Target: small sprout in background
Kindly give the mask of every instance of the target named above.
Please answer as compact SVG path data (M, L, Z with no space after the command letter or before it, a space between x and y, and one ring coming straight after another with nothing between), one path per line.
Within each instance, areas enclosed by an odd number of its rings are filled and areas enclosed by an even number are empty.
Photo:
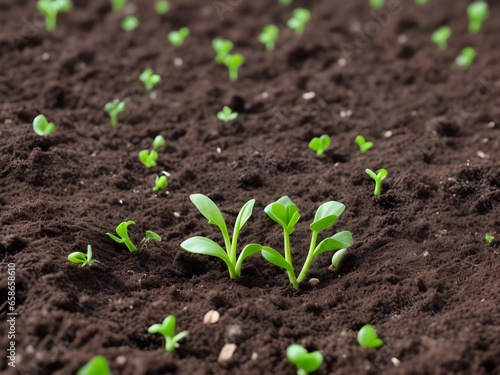
M114 12L118 12L122 11L126 3L126 0L111 0L112 8Z
M240 66L244 63L244 58L241 54L237 53L238 54L229 54L224 58L223 63L228 68L230 81L234 82L238 80L238 70Z
M443 26L438 29L432 34L432 41L437 44L440 50L446 50L447 48L447 42L450 37L452 33L452 31L450 27L446 26Z
M474 48L470 47L467 47L462 50L460 55L456 58L455 62L457 66L464 67L470 67L472 64L476 55L476 52Z
M165 175L161 175L163 176L156 176L155 182L155 186L151 189L155 192L160 190L164 190L167 188L168 184L167 176Z
M133 15L129 15L125 17L121 23L121 28L126 31L131 31L135 29L139 26L139 20Z
M74 252L69 255L68 258L69 261L76 264L80 264L81 267L89 266L95 261L92 257L92 248L90 244L89 244L87 248L87 253L85 254L81 252Z
M214 50L217 54L215 60L218 63L223 63L225 58L229 55L234 46L233 42L229 40L225 40L220 38L215 38L212 43L212 46Z
M228 122L234 121L238 116L238 114L237 112L233 112L230 107L226 106L225 105L221 111L217 113L217 117L219 120L227 123Z
M144 238L142 241L142 243L146 243L153 239L158 242L161 242L162 239L161 236L160 236L154 232L149 230L147 230Z
M167 143L162 135L157 135L153 141L152 143L152 147L155 149L157 149L165 145Z
M331 263L334 268L338 268L338 266L340 262L344 256L347 250L348 249L340 249L342 250L338 250L332 257Z
M157 0L155 4L155 11L159 14L166 14L170 8L170 5L168 1L166 0Z
M115 127L117 126L118 122L117 116L126 109L126 103L122 101L123 102L111 102L106 104L104 108L107 113L109 114L112 126Z
M183 46L181 45L185 42L183 41L188 37L190 33L190 29L186 27L183 27L177 31L172 31L168 34L168 38L171 44L176 47Z
M127 221L119 224L116 229L116 233L121 237L116 236L111 233L106 233L111 239L118 243L123 243L128 249L131 253L135 252L137 249L130 239L128 233L128 227L131 225L135 225L135 221Z
M374 328L369 324L362 326L357 335L357 340L360 346L364 348L377 348L383 345L383 341L378 337L376 332Z
M198 236L190 238L182 242L180 246L183 250L192 253L217 257L223 261L227 265L231 280L240 276L242 264L245 259L261 250L261 246L257 244L251 244L247 245L237 258L237 248L239 233L252 214L255 201L254 199L248 201L241 209L237 217L231 241L226 223L217 205L209 198L202 194L194 194L189 197L191 201L210 224L217 226L221 232L224 240L225 249L212 240L205 237Z
M420 5L424 5L428 3L428 0L416 0L416 3Z
M297 35L303 35L305 28L311 17L311 13L307 9L301 8L297 8L293 10L293 17L288 20L287 24L289 28L295 31Z
M381 192L382 181L387 177L387 170L385 169L379 169L376 174L372 170L368 169L364 170L375 182L375 187L374 194L376 197L380 196Z
M101 356L95 356L85 365L77 372L77 375L111 375L111 372L109 368L108 363L105 357Z
M323 155L326 150L329 146L331 142L330 137L327 135L322 135L320 138L316 137L311 140L309 144L309 148L314 151L316 152L317 156L319 156Z
M385 0L370 0L370 5L374 10L378 10L382 8L385 4Z
M319 369L323 362L323 356L320 351L309 352L303 347L297 344L293 344L288 347L286 351L287 357L290 362L297 366L297 375L306 375Z
M279 0L279 3L283 5L289 5L294 1L292 0Z
M495 237L489 234L485 234L485 240L490 244L492 243L495 238Z
M45 22L47 31L52 31L56 29L57 21L57 17L58 13L67 12L71 11L73 7L71 0L39 0L37 3L37 9L45 15Z
M168 352L172 352L179 347L178 342L189 334L186 330L175 335L176 321L175 316L171 315L165 318L161 324L154 324L148 328L148 333L153 334L159 333L164 337L165 343L165 348Z
M476 1L470 4L467 9L467 13L469 18L469 32L474 34L480 31L482 27L483 22L489 17L489 8L487 2L480 0L481 1Z
M265 26L262 32L259 37L259 41L263 44L265 45L267 50L271 51L275 49L276 38L277 39L279 35L279 30L277 26L271 24L266 26Z
M48 122L45 116L43 115L38 115L33 121L33 128L36 134L41 136L45 136L50 134L55 131L56 127L54 123L52 122Z
M152 151L146 150L142 150L139 154L139 160L140 160L142 164L146 166L146 168L149 168L157 166L157 162L156 161L158 157L158 154L156 150L150 150Z
M160 75L154 73L152 69L148 68L140 75L139 79L145 86L148 91L152 90L157 84L161 82L161 78Z
M365 138L363 136L359 135L355 138L355 143L359 146L361 153L364 153L371 149L374 145L373 142L367 142Z

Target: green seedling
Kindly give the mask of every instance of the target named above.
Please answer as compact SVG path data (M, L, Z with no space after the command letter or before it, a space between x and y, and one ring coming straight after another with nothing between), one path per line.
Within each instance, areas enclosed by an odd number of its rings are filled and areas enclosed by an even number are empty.
M114 12L118 12L122 11L126 3L126 0L111 0L111 2L112 8Z
M152 151L146 150L142 150L139 154L139 160L140 160L142 164L146 166L146 168L149 168L157 166L157 162L156 161L158 157L158 154L156 150L150 150Z
M379 169L376 174L372 170L368 169L364 170L375 182L375 187L374 194L376 197L380 196L381 192L382 181L387 177L387 170L385 169Z
M56 29L57 21L57 17L58 13L67 12L71 11L73 6L71 0L39 0L37 3L37 9L45 15L45 22L47 31L52 31Z
M147 230L145 236L141 242L144 243L146 243L153 239L154 240L158 242L161 242L162 239L161 236L160 236L154 232L149 230Z
M131 225L135 225L135 221L127 221L119 224L116 229L116 233L120 236L118 237L116 236L111 233L106 233L111 239L118 243L123 243L128 249L131 253L135 252L137 249L130 239L128 233L128 227Z
M263 44L265 45L267 50L271 51L275 49L276 38L277 39L279 35L279 30L277 26L271 24L266 26L265 26L262 32L259 37L259 41Z
M476 56L476 52L474 48L470 47L467 47L462 50L460 55L456 58L455 62L457 66L464 67L470 67L472 64Z
M227 123L228 122L234 121L238 116L238 114L237 112L233 112L230 107L226 106L225 105L221 111L217 113L217 117L219 120Z
M480 31L482 27L483 22L489 17L489 7L487 2L480 0L481 1L476 1L470 4L467 9L467 13L469 18L469 32L474 34Z
M108 363L105 357L101 356L95 356L85 365L77 372L77 375L111 375L111 372L109 368Z
M447 42L450 37L452 33L452 31L450 27L446 26L443 26L438 29L432 34L432 41L437 44L440 50L446 50L447 48Z
M111 102L106 104L104 108L107 113L108 111L108 113L110 117L112 127L116 127L118 123L118 115L126 109L126 103L122 101L123 102Z
M348 249L341 249L334 253L334 254L331 261L332 265L334 268L338 268L340 262L344 256L347 250Z
M81 252L74 252L69 255L68 258L69 261L76 264L80 264L81 267L89 266L95 261L92 257L92 248L90 244L89 244L87 248L87 253L85 254Z
M428 0L416 0L416 3L420 5L424 5L428 3Z
M171 44L176 47L183 46L181 45L185 42L183 41L188 37L190 33L190 29L186 27L183 27L177 31L172 31L168 34L168 38Z
M292 0L279 0L279 3L283 5L289 5L294 1Z
M155 192L161 190L165 190L167 187L168 183L167 176L163 175L161 176L156 176L155 185L152 189Z
M373 142L367 142L363 136L359 135L355 138L355 143L359 146L361 153L364 153L371 149L374 145Z
M320 206L317 211L313 223L309 225L312 232L312 236L309 249L306 260L298 277L296 277L292 260L290 241L290 235L295 231L295 226L300 218L300 215L297 207L289 197L285 196L275 202L268 205L264 210L269 217L283 228L284 240L284 257L277 251L269 247L264 246L261 252L264 258L273 264L286 270L290 281L293 287L297 289L299 285L305 278L312 262L317 256L325 252L346 249L353 244L353 240L351 232L346 231L340 232L330 237L325 239L318 244L317 243L319 233L331 227L346 208L341 202L330 201L325 203Z
M492 243L495 238L495 237L489 234L485 234L485 240L490 244Z
M318 138L318 137L313 138L309 143L309 147L311 150L316 152L317 156L322 156L331 143L330 137L327 135L322 135L322 136Z
M208 220L209 224L217 226L221 230L225 245L225 250L215 242L207 238L199 236L193 237L181 243L180 247L187 252L217 257L224 261L228 268L231 280L240 276L243 261L248 257L256 253L263 248L257 244L250 244L246 246L237 258L237 248L239 233L252 214L255 201L254 199L248 201L241 209L237 217L231 241L226 223L218 207L211 199L204 195L200 194L193 194L189 198L203 216Z
M149 91L153 89L157 84L161 82L161 78L160 75L154 73L152 69L148 68L140 75L139 80L144 84L146 89Z
M385 0L370 0L370 5L374 10L378 10L384 7L385 3Z
M294 364L297 368L297 375L306 375L319 369L323 362L323 356L320 351L309 352L303 347L297 344L293 344L288 347L286 351L287 357L290 362Z
M238 54L229 54L224 58L223 63L228 68L229 72L229 79L233 82L238 80L238 70L240 67L244 62L244 58L241 54L237 53Z
M215 61L218 63L222 64L233 48L234 46L233 42L229 40L225 40L220 38L217 38L212 41L212 46L217 55L216 56Z
M297 35L303 35L305 28L311 17L311 13L307 10L303 8L297 8L293 10L293 17L288 20L287 24L289 28L295 31Z
M152 143L152 147L155 149L159 148L165 145L167 143L162 135L157 135L153 141Z
M164 337L165 343L165 348L168 352L172 352L179 347L178 342L189 334L186 330L175 335L176 322L176 318L172 315L165 318L161 324L154 324L148 328L148 333L153 334L160 334Z
M166 14L170 8L170 5L168 1L166 0L157 0L155 4L155 11L159 14Z
M131 31L136 29L139 25L139 21L136 16L131 15L129 15L125 17L121 23L121 28L126 31Z
M375 330L371 325L367 324L362 327L359 331L357 335L357 340L360 346L364 348L377 348L383 345L383 340L379 339Z
M50 134L55 131L56 127L54 123L52 122L48 122L45 116L43 115L38 115L33 121L33 128L36 134L40 136L45 136Z

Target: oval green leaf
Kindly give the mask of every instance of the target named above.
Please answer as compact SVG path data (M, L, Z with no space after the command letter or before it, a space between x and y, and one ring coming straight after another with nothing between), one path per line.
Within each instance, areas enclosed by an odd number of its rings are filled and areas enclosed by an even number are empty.
M315 215L314 222L310 225L310 229L315 232L320 232L332 226L340 215L345 211L345 205L339 202L334 201L330 201L323 204L317 210Z
M314 257L322 253L329 251L338 250L350 247L353 243L352 233L348 231L342 231L329 238L327 238L318 245L314 251Z

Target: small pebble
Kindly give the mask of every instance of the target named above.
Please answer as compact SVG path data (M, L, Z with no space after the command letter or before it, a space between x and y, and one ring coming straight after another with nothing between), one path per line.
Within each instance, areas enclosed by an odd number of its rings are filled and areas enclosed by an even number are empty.
M166 176L166 177L170 177L171 175L169 172L163 171L160 173Z
M303 99L308 100L310 100L316 97L316 93L314 92L307 92L309 93L304 93L303 95Z
M338 61L338 65L342 67L346 66L347 64L347 62L345 58L340 58Z
M159 94L155 91L154 91L150 93L150 98L153 100L157 99L158 95Z
M123 204L124 202L121 198L119 201L120 204Z
M391 361L394 366L397 367L401 364L401 362L398 358L394 357L390 359L392 360Z
M180 218L181 216L181 214L177 212L174 212L173 214L175 218Z
M237 347L235 344L225 344L220 353L218 358L218 362L221 363L227 362L231 360L235 351L236 351Z
M400 44L405 44L408 40L407 36L403 34L402 34L398 36L397 41Z
M253 352L251 356L251 360L256 360L258 358L258 354L257 352Z
M222 151L220 147L217 147L216 151L219 155Z
M483 140L483 143L488 143L489 141L489 139L487 138L483 138L482 142Z
M390 129L389 131L385 131L383 134L383 135L385 138L389 138L392 137L393 133Z
M213 324L219 321L220 316L219 312L218 312L214 310L209 310L205 315L203 319L203 323L206 324Z
M127 358L126 357L122 355L123 356L118 356L116 359L116 363L119 365L123 365L127 362Z
M13 121L10 119L5 119L4 122L5 125L8 125L12 124Z
M263 99L267 99L269 96L270 95L266 92L263 92L261 95L261 96Z
M41 58L44 62L45 61L49 60L50 56L50 54L46 52L42 54Z
M490 128L495 128L496 125L495 122L491 122L486 125Z
M179 67L183 65L183 59L178 57L177 57L175 58L174 59L174 66Z
M477 151L477 156L483 159L485 159L487 155L483 152L481 151Z
M314 286L320 283L320 280L316 278L312 278L309 280L309 284L312 286Z
M426 257L430 255L431 254L427 251L425 251L422 255L422 257Z

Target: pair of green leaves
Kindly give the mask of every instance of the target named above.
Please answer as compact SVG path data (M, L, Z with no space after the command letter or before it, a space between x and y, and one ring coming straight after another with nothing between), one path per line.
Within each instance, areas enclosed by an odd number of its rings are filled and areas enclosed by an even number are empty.
M293 10L293 16L288 20L287 24L289 28L295 31L297 35L303 35L304 31L307 24L311 18L311 13L307 9L301 8L297 8Z
M331 140L329 136L325 134L320 137L316 137L311 140L309 144L309 148L314 151L315 151L318 157L323 155L326 150L329 146L331 142Z
M122 113L126 108L126 103L122 101L120 102L111 102L106 104L104 108L107 113L108 111L108 113L110 117L111 125L114 127L116 127L118 123L118 114Z
M259 37L259 41L263 44L265 45L267 50L271 51L275 49L276 38L277 39L279 35L279 31L278 27L272 24L268 24L270 25L265 26L262 32Z
M38 10L45 15L46 19L45 21L47 30L52 31L56 29L57 21L57 17L58 13L67 12L71 11L73 7L71 0L39 0L37 4Z
M168 352L172 352L179 347L178 342L189 334L186 330L175 335L176 322L176 318L172 315L165 318L161 324L154 324L148 328L148 333L153 334L160 334L164 337L165 343L165 348Z
M387 177L388 173L386 169L378 169L376 173L369 169L366 169L365 172L375 181L375 185L374 194L377 198L381 193L382 181Z
M171 31L168 35L168 39L173 46L178 47L182 46L185 40L190 34L190 29L186 27L183 27L176 31Z
M117 236L111 233L107 232L106 235L116 242L120 243L125 245L131 253L137 251L137 247L135 245L131 240L128 233L128 226L137 224L133 221L127 221L119 224L116 229ZM153 239L160 243L161 237L153 231L147 230L145 236L142 241L142 243L146 243L150 240Z
M54 123L53 122L49 122L44 115L40 114L33 120L33 129L37 135L41 136L45 136L50 134L55 131L56 127Z
M225 245L225 250L218 244L212 240L205 237L199 236L193 237L181 243L181 248L188 252L216 257L224 261L228 268L231 280L240 276L242 264L245 259L261 250L261 246L257 244L250 244L245 247L238 257L236 252L239 234L241 230L253 213L253 208L256 201L253 199L247 202L241 209L237 217L231 241L226 223L217 205L209 198L202 194L194 194L190 196L191 202L195 205L199 212L207 219L209 224L217 226L221 232Z
M360 346L364 348L377 348L383 345L383 341L378 336L374 328L369 324L365 324L359 331L357 335L357 340Z
M227 123L228 122L234 121L238 116L239 115L237 112L233 112L231 108L225 105L221 111L217 113L217 117L219 120Z
M212 43L212 46L217 55L216 54L215 60L216 62L224 65L228 68L230 81L237 81L238 77L238 72L239 68L244 62L244 58L240 53L232 54L230 53L234 46L233 42L219 38L215 38Z
M158 152L155 150L150 150L152 151L146 150L142 150L139 154L139 159L143 165L147 168L150 168L158 166L157 165Z
M139 79L145 86L145 87L148 91L152 90L155 86L161 82L161 76L157 74L155 74L153 70L149 68L145 70L144 70L139 77Z
M323 356L320 351L309 352L303 347L297 344L293 344L288 347L286 351L287 356L288 360L296 366L298 371L297 372L298 375L306 375L319 369L319 368L323 362Z
M87 248L87 253L85 254L81 252L74 252L69 255L68 258L69 261L76 264L80 264L81 267L90 266L95 260L93 259L92 248L90 244L89 244Z

